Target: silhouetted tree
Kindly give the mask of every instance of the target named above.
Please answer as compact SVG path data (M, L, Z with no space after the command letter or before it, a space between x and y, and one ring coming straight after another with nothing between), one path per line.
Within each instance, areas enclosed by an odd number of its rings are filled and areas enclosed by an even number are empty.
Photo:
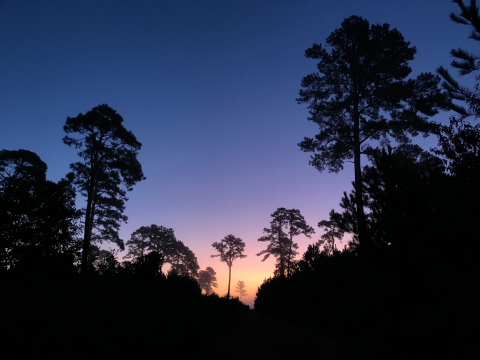
M150 245L151 233L147 228L143 226L131 234L130 240L127 240L125 244L127 249L127 253L124 257L125 259L136 258L144 255L148 250Z
M229 277L227 297L228 299L230 296L231 269L233 265L233 261L238 258L239 259L247 257L243 253L245 248L245 244L241 238L236 238L233 234L228 234L220 243L214 242L212 245L219 254L215 255L211 255L211 257L220 257L221 261L226 263L229 269Z
M478 83L474 89L460 85L444 67L440 66L437 70L444 80L442 85L452 99L463 102L469 107L466 108L462 105L451 103L451 109L455 111L463 118L470 116L477 118L480 114L479 89ZM465 5L463 0L453 0L453 2L458 4L462 13L458 15L452 12L450 15L451 20L457 23L470 26L473 28L469 38L480 42L480 15L476 0L470 0L470 5ZM478 61L480 59L479 55L471 53L463 49L459 48L450 50L451 55L456 59L451 62L452 67L458 70L459 76L467 75L480 69Z
M175 272L180 275L187 275L196 278L198 277L198 273L199 267L197 259L195 255L188 247L184 245L182 241L178 241L174 243L173 250L169 255L166 255L166 262L168 261L171 265L171 270Z
M206 294L208 295L213 293L213 287L216 288L218 287L216 275L216 272L211 267L207 267L205 270L201 270L199 271L198 282L202 290L205 290Z
M320 245L324 244L324 249L326 244L328 249L332 249L331 250L333 256L335 249L335 239L339 239L340 241L343 237L345 232L342 228L342 215L336 212L332 209L329 214L330 220L323 220L318 223L318 228L323 228L327 231L322 235L320 240L318 240L317 244Z
M343 21L341 27L333 32L326 40L326 44L331 48L330 52L320 44L315 44L305 52L305 57L319 60L317 67L318 71L303 78L298 103L308 103L310 115L309 120L318 124L321 132L313 138L305 138L299 145L303 151L314 153L309 163L321 171L339 172L343 167L343 162L353 158L355 173L355 199L360 241L368 241L368 237L363 239L366 227L363 198L363 188L361 174L361 154L369 153L371 149L370 141L377 140L385 147L391 138L402 144L410 142L409 136L416 136L420 131L426 136L436 129L435 125L427 121L427 117L435 115L440 108L446 107L446 98L438 88L439 78L429 73L422 73L415 79L405 80L412 70L407 63L413 59L416 49L406 42L400 32L396 29L390 30L390 25L370 25L368 21L358 16L351 16Z
M0 191L5 191L10 186L17 186L21 180L26 181L30 180L35 181L46 181L46 176L47 166L36 153L26 150L21 149L16 151L10 151L5 149L0 151Z
M301 260L299 260L297 270L301 272L305 272L314 271L315 267L315 261L317 261L323 252L321 252L318 245L316 244L311 244L313 245L308 245L307 250L303 255Z
M269 258L272 254L277 260L276 269L275 273L283 277L288 267L288 262L289 254L293 253L293 255L297 255L298 244L289 242L290 240L284 230L284 222L280 219L273 216L272 214L273 219L270 223L270 228L264 228L263 232L267 234L258 239L259 242L269 242L266 249L258 253L257 256L264 255L262 262Z
M79 214L75 207L75 192L67 179L63 179L58 183L46 180L47 165L34 153L26 150L10 151L1 149L0 156L0 264L10 269L14 268L20 259L27 255L31 261L34 257L54 257L63 254L70 256L73 265L73 257L78 249L78 244L76 237L79 230L78 218Z
M80 114L74 118L68 117L63 130L68 134L74 134L74 137L66 135L63 139L65 144L80 149L79 155L81 160L70 165L74 178L74 183L82 196L86 197L85 222L82 258L82 271L86 270L89 250L91 242L107 240L115 243L123 250L124 245L118 234L120 223L128 218L123 214L127 200L126 193L131 190L134 184L145 179L137 155L142 145L137 140L133 133L122 126L123 118L106 104L95 107L84 115ZM95 235L93 229L99 230Z
M396 148L377 150L370 156L372 164L364 167L362 176L365 190L363 196L367 211L367 233L376 249L386 248L392 245L397 249L402 248L406 251L414 251L419 252L421 248L428 249L427 244L435 238L432 229L436 229L440 225L435 223L448 213L451 190L446 191L448 187L452 186L446 178L441 160L424 151L416 145L403 145ZM345 192L340 205L345 210L338 222L340 229L349 232L355 232L357 228L355 214L354 190L348 196ZM435 241L439 242L441 237L437 236Z
M287 230L287 234L289 235L290 245L289 251L288 255L287 276L290 276L292 268L293 270L292 262L295 257L296 253L294 254L292 250L293 244L293 237L301 234L311 239L311 234L315 233L314 229L311 226L307 225L305 220L303 216L298 209L291 209L279 208L274 214L280 218L284 223Z
M452 104L452 109L459 114L450 118L450 125L441 127L439 138L439 147L433 151L443 158L449 172L463 181L462 186L474 187L478 186L474 182L480 180L480 124L469 124L466 118L472 115L476 120L480 115L480 76L476 77L477 83L473 89L460 85L445 68L439 67L437 71L444 79L443 85L452 99L463 102L463 104ZM480 42L480 11L475 0L470 0L470 5L465 5L462 0L455 0L461 10L460 14L451 13L450 18L457 23L470 26L472 30L469 38ZM456 58L450 63L453 68L458 69L460 77L480 70L479 62L480 56L459 48L451 50L451 55Z
M146 252L150 252L154 251L160 254L164 257L164 262L168 263L172 266L172 270L181 275L190 275L194 277L198 276L199 265L197 259L192 251L180 241L176 239L173 229L153 224L150 226L143 226L133 232L130 239L126 243L128 252L125 258L134 258L138 256L143 256Z
M293 269L292 262L297 254L298 244L293 242L293 237L302 234L310 238L314 232L313 228L308 225L298 209L287 209L282 207L278 209L271 215L272 219L270 228L265 228L264 232L268 234L258 239L258 241L266 241L270 242L266 250L261 251L257 256L264 255L263 262L271 255L275 256L277 260L276 268L280 276L285 276L285 271L288 277Z
M236 288L235 292L238 292L239 294L240 300L242 296L244 296L248 295L246 289L245 290L245 285L244 281L239 281L236 286Z

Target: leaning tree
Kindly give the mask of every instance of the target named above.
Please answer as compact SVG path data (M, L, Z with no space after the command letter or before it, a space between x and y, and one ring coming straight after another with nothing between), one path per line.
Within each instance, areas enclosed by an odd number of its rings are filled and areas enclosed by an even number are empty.
M104 103L85 113L73 118L68 117L64 129L68 135L63 138L65 144L80 149L78 154L82 160L70 165L74 179L73 182L82 196L86 197L87 203L84 212L84 232L82 258L82 272L85 272L88 266L88 254L92 242L101 242L105 240L113 242L123 249L124 245L118 234L120 223L128 218L123 214L127 200L126 193L131 190L136 183L145 179L140 162L137 159L138 152L142 146L131 131L127 130L123 125L123 118L114 110ZM97 232L93 232L94 228Z
M245 244L242 239L238 238L231 234L229 234L219 243L215 241L212 245L219 254L211 255L211 257L220 257L221 262L225 262L229 269L229 276L228 289L227 298L231 297L230 296L231 268L235 259L239 259L247 257L243 253L245 248Z
M358 16L351 16L343 21L340 28L332 32L326 40L326 47L316 43L304 53L307 58L318 60L317 71L303 78L298 103L307 103L310 115L309 120L318 124L320 132L313 138L306 137L298 144L304 152L314 152L309 163L321 171L339 172L343 168L344 162L353 159L355 174L355 201L358 224L358 235L360 242L366 244L369 240L365 238L366 224L362 195L361 154L368 154L372 148L372 141L377 141L383 146L387 146L391 139L403 144L411 141L410 137L423 133L424 137L437 129L435 124L428 121L428 117L437 114L439 109L446 107L447 97L438 89L439 77L429 73L423 73L414 79L406 79L411 72L408 62L413 60L416 49L408 43L397 29L390 29L389 24L377 25L370 25L368 21Z

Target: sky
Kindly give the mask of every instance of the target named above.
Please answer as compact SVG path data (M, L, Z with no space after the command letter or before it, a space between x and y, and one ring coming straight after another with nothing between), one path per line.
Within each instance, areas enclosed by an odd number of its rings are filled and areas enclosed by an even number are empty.
M124 126L133 132L143 145L138 157L147 180L138 183L130 193L125 213L130 220L121 226L120 236L126 241L138 227L155 224L174 229L176 236L196 254L201 269L211 266L217 273L219 295L227 293L228 267L215 257L211 244L231 234L244 240L246 258L235 261L232 268L232 290L240 279L244 281L249 295L243 300L252 306L257 288L274 270L274 259L263 262L256 254L267 246L257 241L271 220L270 214L280 207L299 209L316 233L312 238L296 237L301 254L323 234L316 224L326 218L331 208L337 209L343 191L350 191L354 167L348 162L339 174L321 173L308 164L310 154L301 152L297 144L306 136L316 135L318 127L309 121L307 107L296 103L302 77L317 70L315 61L304 57L304 51L315 43L321 43L350 15L359 15L374 23L389 23L418 49L412 64L412 76L451 64L450 49L460 47L471 50L475 44L468 40L468 28L454 23L448 18L451 12L458 12L458 6L449 0L424 0L250 1L193 1L100 0L42 1L0 0L0 149L34 151L48 166L47 179L57 181L69 171L69 164L78 160L77 151L63 144L65 119L88 111L99 104L108 104L124 118ZM435 145L435 139L418 141L425 148ZM441 113L433 119L445 123L449 114Z

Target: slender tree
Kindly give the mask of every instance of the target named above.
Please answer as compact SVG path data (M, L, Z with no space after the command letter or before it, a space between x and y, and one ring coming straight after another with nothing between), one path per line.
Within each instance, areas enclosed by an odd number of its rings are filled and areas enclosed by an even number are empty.
M396 28L391 30L389 24L377 25L370 25L368 21L358 16L351 16L343 21L340 28L334 31L325 41L330 50L316 43L304 53L307 58L319 60L317 67L318 71L303 78L298 103L308 103L310 115L309 120L319 124L320 132L313 138L305 138L299 145L303 151L314 153L309 163L321 171L337 172L341 170L345 161L353 158L355 173L356 214L358 221L358 235L360 242L367 246L368 240L365 236L366 224L362 194L361 161L361 154L367 154L372 150L371 141L376 140L386 146L392 138L401 144L410 142L410 136L416 136L421 132L426 136L437 129L436 125L427 121L428 117L438 113L438 109L447 107L446 97L438 88L439 78L429 73L422 73L415 79L406 79L412 70L407 63L413 59L416 49L407 42Z
M238 292L239 294L240 300L241 298L242 297L248 295L246 289L245 290L245 285L244 281L239 281L236 286L236 288L235 292Z
M287 235L284 231L284 224L282 220L274 217L270 224L270 228L264 228L264 233L267 234L258 239L259 242L268 242L267 248L259 252L257 256L263 256L262 262L266 261L271 255L277 259L276 269L275 273L278 273L279 276L284 276L288 265L287 261L291 252L295 255L298 254L295 250L299 248L297 243L291 243Z
M217 288L218 286L217 282L216 273L211 267L208 267L204 270L200 270L199 273L198 282L200 286L201 289L204 290L207 295L213 293L213 289L211 288Z
M86 271L91 241L98 242L105 240L115 242L122 250L124 246L118 234L120 223L127 221L127 217L123 214L125 208L126 192L132 190L134 184L145 179L137 155L142 145L137 140L133 133L122 126L123 118L106 104L95 107L85 114L80 114L74 118L68 117L64 129L68 135L63 138L65 144L80 149L79 155L82 160L70 165L74 178L74 183L82 196L86 197L87 203L84 212L85 221L82 258L82 272ZM99 232L93 233L94 228Z
M342 215L336 212L332 209L329 214L330 220L323 220L318 223L318 227L326 230L324 234L322 235L320 240L317 241L317 245L328 244L328 248L330 248L333 256L335 249L335 239L341 240L343 237L345 232L342 228L341 221L342 223Z
M220 257L221 262L225 262L229 269L229 277L227 297L231 297L230 296L231 268L235 259L241 259L247 256L243 254L245 247L245 243L241 240L243 239L237 238L233 234L229 234L219 243L215 241L212 245L219 254L211 255L211 257Z
M293 236L304 235L308 238L311 238L311 234L315 233L314 229L306 223L305 219L298 209L290 209L280 208L276 211L280 213L278 215L282 219L287 229L289 237L290 243L288 258L287 276L290 276L292 268L292 261L294 258L292 250L293 240Z

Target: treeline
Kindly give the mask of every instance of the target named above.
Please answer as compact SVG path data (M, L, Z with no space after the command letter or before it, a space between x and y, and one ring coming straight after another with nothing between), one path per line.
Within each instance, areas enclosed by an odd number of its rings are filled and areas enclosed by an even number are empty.
M255 301L255 309L272 316L288 320L292 326L302 325L359 350L359 357L384 359L391 358L470 358L478 356L477 328L480 321L478 280L480 275L480 235L478 225L480 213L480 126L468 120L479 116L479 84L472 89L462 86L442 67L437 70L443 79L431 74L422 74L415 80L404 80L411 70L407 65L415 51L396 29L390 30L388 25L371 25L364 19L354 16L347 19L327 39L326 46L316 44L306 51L306 56L318 60L318 72L303 78L299 102L308 103L312 121L320 126L319 134L300 143L301 150L313 152L311 164L321 170L340 171L345 160L353 159L355 170L353 189L341 198L339 212L332 210L329 219L318 224L327 230L319 241L309 246L290 275L281 272L268 279L259 287ZM450 15L453 21L473 27L471 39L480 40L480 14L474 0L467 5L457 0L462 13ZM463 49L451 50L456 59L451 63L463 76L478 70L477 57ZM439 145L427 151L411 143L411 137L421 133L437 135ZM427 119L442 109L455 111L448 126ZM334 244L346 234L354 235L350 243L340 252ZM368 155L369 164L361 167L359 155ZM373 147L371 140L380 140L380 146Z
M273 275L258 288L254 309L286 321L288 326L302 325L355 349L365 358L446 357L471 357L477 353L476 330L480 321L478 279L480 275L480 243L477 223L480 213L480 127L469 119L479 117L479 83L472 90L460 85L443 66L437 69L438 75L423 73L413 79L408 78L416 49L388 24L372 25L361 17L351 16L326 39L326 45L315 44L305 52L306 57L317 60L317 72L303 78L298 102L308 104L311 120L319 126L319 133L299 143L301 150L312 153L310 164L321 171L339 172L347 161L353 161L355 172L352 190L341 197L339 211L334 210L317 226L325 231L298 260L297 235L311 238L315 232L298 209L277 208L259 241L268 244L257 256L276 259ZM126 242L118 236L121 223L128 220L124 213L128 192L145 177L136 156L142 145L122 124L122 117L105 104L66 120L64 144L77 148L80 160L71 164L69 173L57 183L46 180L47 165L33 152L0 150L0 315L5 352L12 356L82 358L96 356L134 357L172 351L178 356L208 357L213 336L223 332L246 307L236 298L230 299L231 271L234 262L246 257L244 241L231 233L212 245L216 256L229 267L228 293L223 299L214 294L217 273L210 266L201 271L195 254L168 228L154 224L138 228ZM475 2L456 1L462 13L450 15L453 21L473 27L471 38L480 41L480 14ZM480 69L477 56L458 48L452 65L465 76ZM412 138L420 134L437 136L438 146L427 151L412 143ZM448 126L436 123L429 118L445 110L455 111ZM123 262L118 260L118 251L104 251L98 246L108 241L127 251ZM235 288L241 297L246 295L245 283L240 280ZM354 237L340 252L338 244L348 234ZM76 196L86 199L86 208L75 208ZM360 162L368 156L368 165ZM161 270L168 263L169 272Z
M212 290L217 287L216 273L210 266L201 271L195 254L181 241L176 238L172 229L155 225L139 227L125 243L120 237L118 231L121 223L128 219L124 214L126 194L136 182L144 179L140 164L135 158L141 145L123 126L121 117L107 105L100 105L84 115L66 119L65 131L78 137L65 137L64 142L80 149L79 155L82 160L71 165L71 172L57 183L46 180L47 165L34 153L27 150L0 150L0 308L2 353L9 358L84 358L88 357L129 358L154 354L174 354L178 357L207 357L212 350L208 344L212 337L220 334L234 324L240 313L249 309L238 298L220 297ZM77 210L75 203L77 195L84 196L88 202L85 208ZM105 242L113 242L120 250L107 251L98 246ZM124 261L119 261L117 253L127 249ZM171 267L167 272L161 270L167 263ZM226 245L226 256L232 253ZM240 296L246 294L242 287Z

